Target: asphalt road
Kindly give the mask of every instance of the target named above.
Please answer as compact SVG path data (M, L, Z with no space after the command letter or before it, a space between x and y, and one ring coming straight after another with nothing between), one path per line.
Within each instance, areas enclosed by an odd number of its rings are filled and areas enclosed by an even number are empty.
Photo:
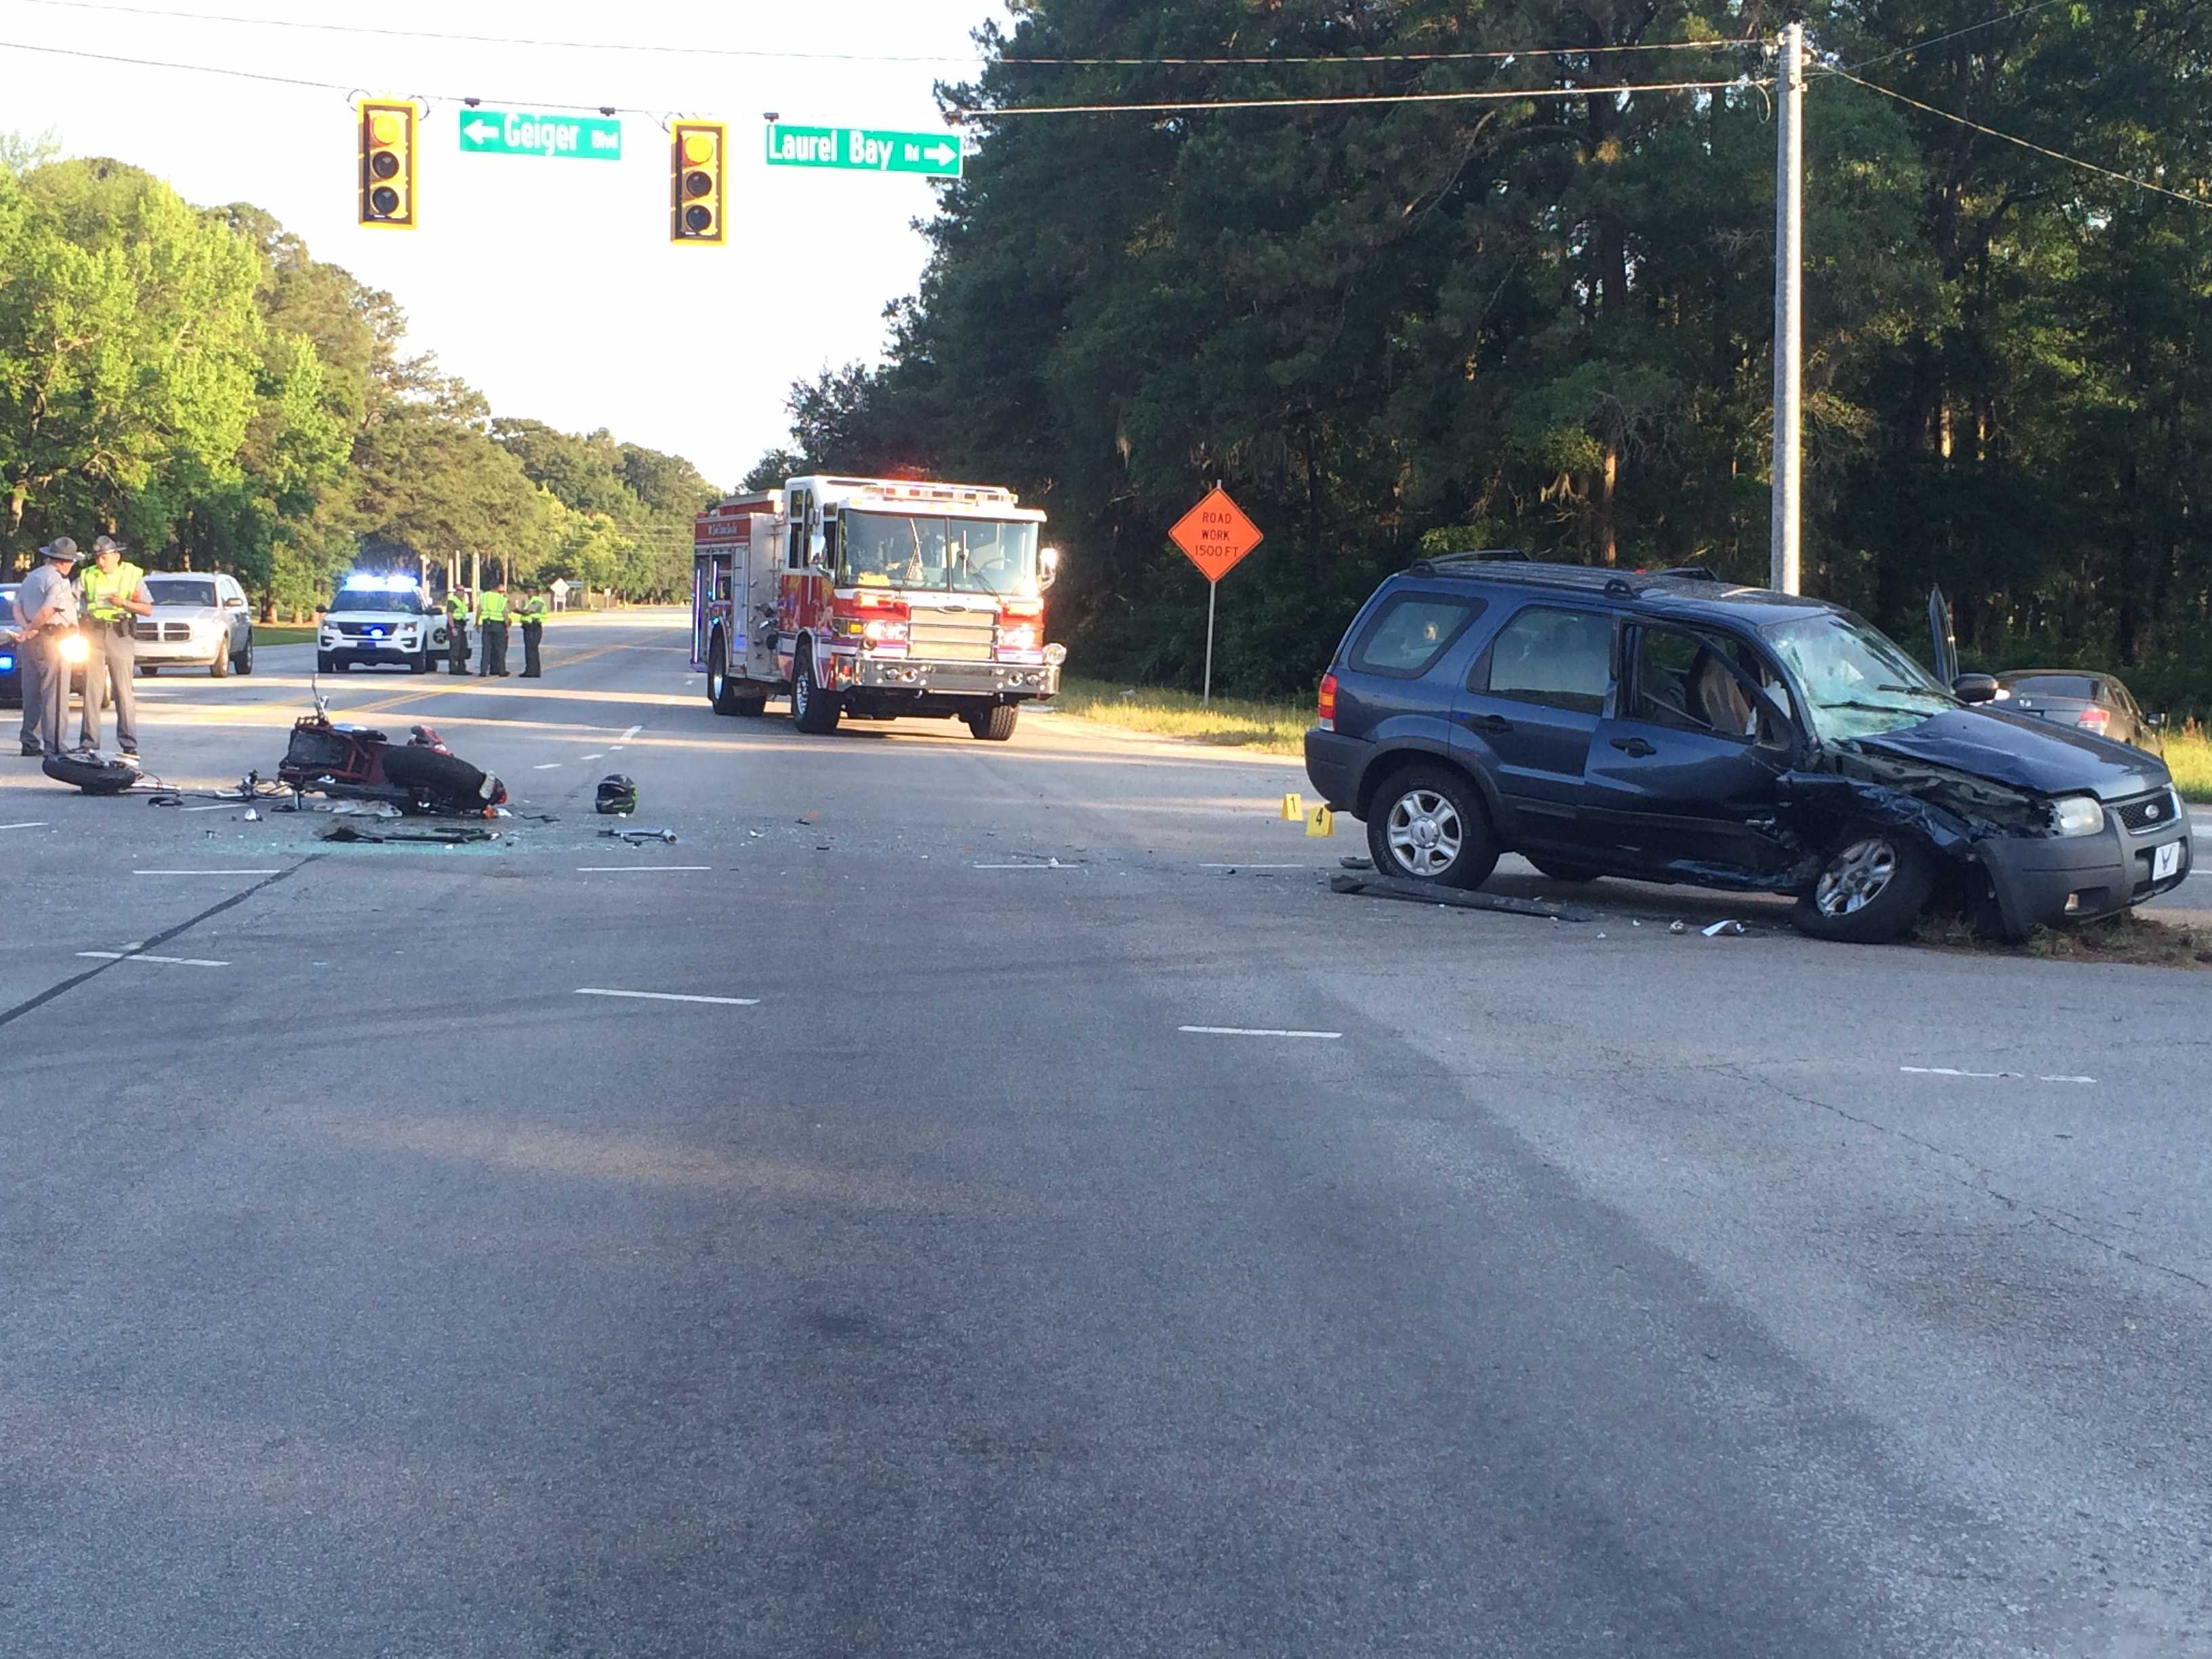
M665 617L558 623L544 684L349 676L333 702L399 733L418 719L510 781L518 813L487 849L328 845L331 820L89 800L0 767L0 1649L8 1656L874 1655L2148 1656L2212 1654L2212 977L1809 942L1741 900L1601 884L1565 922L1333 896L1323 878L1358 832L1315 841L1274 811L1296 767L1030 718L1007 746L942 725L859 726L831 739L710 714ZM209 786L273 768L307 694L295 648L248 680L149 682L147 757L171 783ZM605 771L628 772L672 846L606 840L589 797ZM1735 913L1754 924L1741 939L1667 930Z

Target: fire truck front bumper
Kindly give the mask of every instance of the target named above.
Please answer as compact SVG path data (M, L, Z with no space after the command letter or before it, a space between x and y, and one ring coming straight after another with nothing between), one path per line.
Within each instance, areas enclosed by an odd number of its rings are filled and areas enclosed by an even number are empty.
M844 686L856 689L935 694L939 696L1046 697L1058 690L1060 671L1058 664L951 662L890 658L864 657L842 659Z

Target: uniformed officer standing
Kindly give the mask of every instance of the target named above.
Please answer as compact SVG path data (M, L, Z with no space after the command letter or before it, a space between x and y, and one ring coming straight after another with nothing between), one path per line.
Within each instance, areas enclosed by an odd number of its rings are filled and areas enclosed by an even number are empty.
M40 753L48 757L60 755L67 717L71 665L63 654L63 641L75 635L79 606L70 577L79 556L74 539L64 536L39 550L43 562L22 580L15 599L24 624L23 658L27 735L30 727L30 709L35 701ZM27 741L24 752L33 752Z
M541 643L545 621L550 611L550 600L543 592L532 590L521 600L518 613L525 649L525 665L521 678L542 678Z
M465 587L454 586L448 590L443 605L448 621L449 642L448 664L451 675L461 676L468 673L468 629L471 617L470 592Z
M508 677L506 661L509 613L509 604L503 580L477 597L477 613L483 640L478 676Z
M94 542L94 565L83 572L82 582L88 652L79 747L95 750L101 746L101 710L106 686L112 683L118 747L127 756L138 753L135 706L135 619L152 613L153 605L140 568L121 558L125 549L110 536L101 535Z

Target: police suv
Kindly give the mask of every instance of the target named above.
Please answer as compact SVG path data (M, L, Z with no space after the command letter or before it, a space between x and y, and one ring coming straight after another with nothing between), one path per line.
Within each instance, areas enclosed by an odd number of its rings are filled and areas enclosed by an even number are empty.
M401 664L417 674L429 672L434 660L447 653L448 630L446 620L414 576L358 573L346 577L332 605L324 611L319 628L317 667L321 673L346 670L358 664Z

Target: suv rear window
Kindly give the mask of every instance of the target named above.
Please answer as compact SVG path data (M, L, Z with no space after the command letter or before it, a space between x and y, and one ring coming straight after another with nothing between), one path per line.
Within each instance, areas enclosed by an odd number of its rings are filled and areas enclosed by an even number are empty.
M2100 687L2094 678L2080 676L2027 674L2002 676L2000 683L2016 694L2093 701L2099 697Z
M1408 592L1388 599L1363 633L1349 659L1349 665L1360 672L1413 679L1425 673L1486 606L1482 600Z
M1492 695L1589 714L1600 713L1611 684L1613 631L1610 617L1598 613L1534 606L1519 612L1500 629L1489 652L1486 690Z

